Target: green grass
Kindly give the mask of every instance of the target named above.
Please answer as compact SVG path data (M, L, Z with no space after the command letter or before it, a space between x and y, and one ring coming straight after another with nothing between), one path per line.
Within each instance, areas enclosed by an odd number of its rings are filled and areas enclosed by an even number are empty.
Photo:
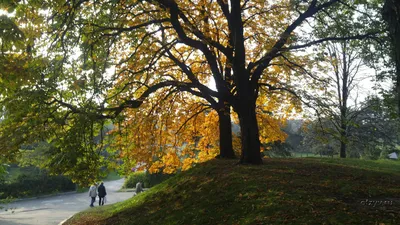
M357 164L350 160L343 160L344 164L337 159L305 159L266 159L263 166L237 165L235 160L212 160L174 177L133 198L116 204L93 208L77 214L65 224L165 224L381 224L400 224L400 175L393 172L399 170L399 165L386 162L390 166L381 166L380 162L364 161ZM367 200L391 201L393 205L370 206L363 204ZM389 169L392 165L395 169Z
M292 152L291 155L292 157L297 158L312 157L320 157L320 155L316 155L313 153L308 153L296 152Z
M107 175L107 176L103 178L103 181L109 181L118 180L122 178L116 171L110 171Z
M399 175L400 175L400 160L391 160L387 159L373 160L351 159L319 158L309 158L306 160L315 160L320 162L321 163L340 165L346 166L350 167L361 168L368 170L378 171L382 172L393 173Z
M76 192L79 193L84 193L89 191L89 187L82 187L78 185L77 188Z
M309 152L311 153L296 152L292 152L291 155L291 157L296 158L332 158L331 156L326 156L328 155L321 156L318 154L313 153ZM340 157L336 154L337 155L333 155L333 158L339 158Z

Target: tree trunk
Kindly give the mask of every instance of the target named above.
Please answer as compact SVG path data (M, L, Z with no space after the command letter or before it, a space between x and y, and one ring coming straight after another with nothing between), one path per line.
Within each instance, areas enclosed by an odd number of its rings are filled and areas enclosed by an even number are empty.
M250 72L246 67L246 55L245 42L244 29L242 17L242 1L238 0L231 0L230 20L231 40L233 44L232 48L234 51L232 62L233 76L236 87L236 92L237 92L235 101L232 105L239 116L241 131L241 146L242 144L240 163L257 164L262 164L260 148L259 133L255 110L258 91L258 86L253 84L251 80Z
M347 85L346 83L346 88L344 84L343 87L343 102L340 110L341 112L340 131L340 158L346 158L346 153L347 137L348 133L347 135L347 98L348 95L347 90Z
M231 159L236 158L233 150L232 141L232 127L230 115L230 107L231 106L228 105L224 106L223 110L218 111L219 119L219 124L220 146L220 154L216 157L218 158Z
M255 109L255 104L253 104L250 102L242 102L239 110L237 111L239 116L241 132L241 139L242 151L240 161L240 163L247 164L262 164L262 159L260 149L259 132Z
M397 0L386 0L383 9L383 17L386 21L388 25L388 28L392 43L393 59L395 63L396 67L396 82L395 86L396 90L396 96L398 107L398 115L400 115L400 12L400 2Z
M348 122L347 113L348 109L347 107L347 103L349 95L349 88L351 77L349 80L350 72L348 69L349 65L352 63L350 59L348 60L347 47L347 43L345 40L342 44L342 61L343 65L342 72L342 98L340 108L341 119L340 120L340 141L341 145L340 150L340 157L342 158L346 158L346 154L347 132L347 126Z
M346 147L346 142L343 140L341 140L340 143L340 158L346 158L346 149L347 145ZM342 133L341 136L343 135ZM343 138L342 136L341 138Z
M340 135L340 158L346 158L347 133L346 115L346 108L343 107L341 110L341 118Z

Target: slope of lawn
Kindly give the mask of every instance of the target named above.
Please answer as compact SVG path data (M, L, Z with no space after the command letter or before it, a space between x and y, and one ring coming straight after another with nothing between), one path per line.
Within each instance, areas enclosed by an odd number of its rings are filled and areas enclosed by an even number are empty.
M301 159L266 159L263 166L237 165L235 160L213 160L197 166L189 171L180 174L152 188L148 191L121 203L93 208L77 214L65 223L68 224L169 224L400 224L400 173L394 173L400 169L400 164L389 164L397 169L382 169L372 161L365 161L360 164L362 168L357 167L358 163L329 160Z

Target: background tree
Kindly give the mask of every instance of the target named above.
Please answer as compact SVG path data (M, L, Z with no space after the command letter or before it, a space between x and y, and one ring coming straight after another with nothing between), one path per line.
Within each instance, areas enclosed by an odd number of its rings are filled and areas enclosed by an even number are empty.
M70 75L74 68L70 68L65 74L59 73L59 65L63 63L61 58L56 54L49 57L43 54L43 48L49 44L41 41L42 35L47 27L43 23L46 14L40 11L41 1L36 1L16 5L14 1L3 1L1 7L15 13L15 15L1 16L2 26L1 35L2 52L1 57L0 87L0 113L2 120L0 124L0 149L2 155L7 162L15 162L21 154L21 146L34 144L40 142L50 142L52 147L46 150L47 160L41 161L41 166L52 169L54 173L58 174L69 171L65 174L85 182L94 180L99 168L103 165L98 154L95 154L97 149L89 136L93 137L96 128L92 122L93 113L89 112L85 115L74 114L68 121L64 120L73 112L67 112L62 105L53 105L54 97L61 95L63 89L71 88L71 93L63 96L77 101L86 98L81 90L80 97L78 92L80 88L74 80L67 82L68 72ZM74 125L74 121L79 121L80 129Z
M363 42L357 41L346 41L332 42L325 44L321 55L330 68L324 71L328 77L327 77L325 85L327 85L321 89L326 91L320 95L320 97L314 98L315 102L313 103L318 117L322 117L320 125L324 133L330 134L332 138L336 139L340 144L340 149L339 153L341 158L346 158L347 145L350 137L354 135L349 132L357 125L356 121L358 114L361 110L358 101L359 96L364 82L373 77L372 69L368 68L362 56L362 48ZM328 120L331 124L327 126Z
M391 106L385 103L384 99L374 96L369 96L362 104L360 111L357 114L355 121L356 126L352 127L351 128L350 132L353 133L349 143L350 153L352 157L361 157L369 159L387 158L388 154L394 151L398 152L399 140L399 121L393 115L391 111Z
M348 125L347 147L348 157L370 159L386 158L389 153L398 151L399 137L398 128L399 124L397 119L391 115L391 107L385 103L383 99L376 96L369 96L365 101L361 102L359 108L351 108L349 112L354 117L350 127ZM302 132L303 139L301 147L317 154L326 155L329 146L335 149L340 149L340 139L337 138L337 131L329 117L321 117L306 123L304 134ZM339 152L337 150L333 152Z
M333 136L334 132L334 128L329 118L320 117L316 119L305 122L302 129L300 133L303 138L300 145L300 151L307 153L313 153L316 155L324 156L328 155L332 156L338 153L337 149L341 148L340 147L340 143L337 138Z
M330 66L328 70L324 65L321 72L330 75L326 80L322 74L321 77L322 84L321 90L328 91L324 93L320 92L322 97L314 103L316 107L320 107L318 111L324 115L323 118L331 121L333 130L329 128L330 132L340 143L340 157L345 158L349 134L350 126L354 126L354 121L357 115L357 103L361 97L358 89L369 79L372 79L374 73L372 69L383 65L381 63L384 56L375 56L371 60L370 53L382 42L377 38L382 38L382 34L371 39L359 40L344 40L328 42L321 45L319 55L321 60L325 61ZM347 3L338 6L339 10L328 9L323 13L335 19L327 21L323 18L317 19L317 27L313 34L321 38L328 37L336 34L340 36L352 34L359 29L365 29L364 24L368 23L383 32L384 28L378 16L380 7L379 3L375 1L366 1L364 5L350 5ZM364 7L372 9L368 14L360 10ZM378 17L372 21L371 17ZM367 69L369 69L369 74L366 74ZM327 26L332 29L326 29Z
M335 102L337 112L331 112L332 122L338 135L337 136L340 142L340 158L346 158L346 146L347 142L349 126L351 126L354 121L354 115L351 115L351 107L349 102L352 92L357 91L356 89L360 86L362 81L365 81L368 77L368 75L363 74L365 69L363 60L361 59L360 52L360 49L356 46L360 44L356 42L343 41L338 43L331 43L327 48L329 62L332 67L333 75L331 82L335 90L335 97L333 101ZM355 100L356 102L358 93L355 93ZM370 74L369 77L373 77Z

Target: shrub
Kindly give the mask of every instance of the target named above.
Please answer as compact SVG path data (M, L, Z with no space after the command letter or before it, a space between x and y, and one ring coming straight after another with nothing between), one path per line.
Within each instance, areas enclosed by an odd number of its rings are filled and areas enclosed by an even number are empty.
M399 156L400 156L400 150L393 148L391 149L385 149L380 153L380 157L378 158L383 159L387 159L389 158L389 154L394 152L395 153Z
M174 174L157 173L152 174L148 173L147 174L149 178L149 183L150 187L154 186L176 175Z
M269 150L266 150L262 153L269 158L276 158L283 157L283 158L292 156L290 151L293 150L291 146L290 145L286 143L282 143L279 141L271 143L265 144L262 145Z
M147 172L135 172L131 174L130 174L127 179L126 179L124 184L124 188L135 188L138 182L142 182L145 188L149 188L160 183L169 178L175 175L173 174L162 174L164 173L151 174Z
M18 198L36 196L58 192L75 191L75 184L69 179L63 176L51 176L47 173L43 171L38 171L38 173L32 173L28 175L26 174L22 174L18 175L16 179L7 182L3 182L0 186L0 199L11 198Z
M127 179L126 179L124 184L124 188L135 188L137 183L140 182L144 184L142 185L146 188L150 187L149 183L149 179L145 172L135 172L131 174L130 174Z

